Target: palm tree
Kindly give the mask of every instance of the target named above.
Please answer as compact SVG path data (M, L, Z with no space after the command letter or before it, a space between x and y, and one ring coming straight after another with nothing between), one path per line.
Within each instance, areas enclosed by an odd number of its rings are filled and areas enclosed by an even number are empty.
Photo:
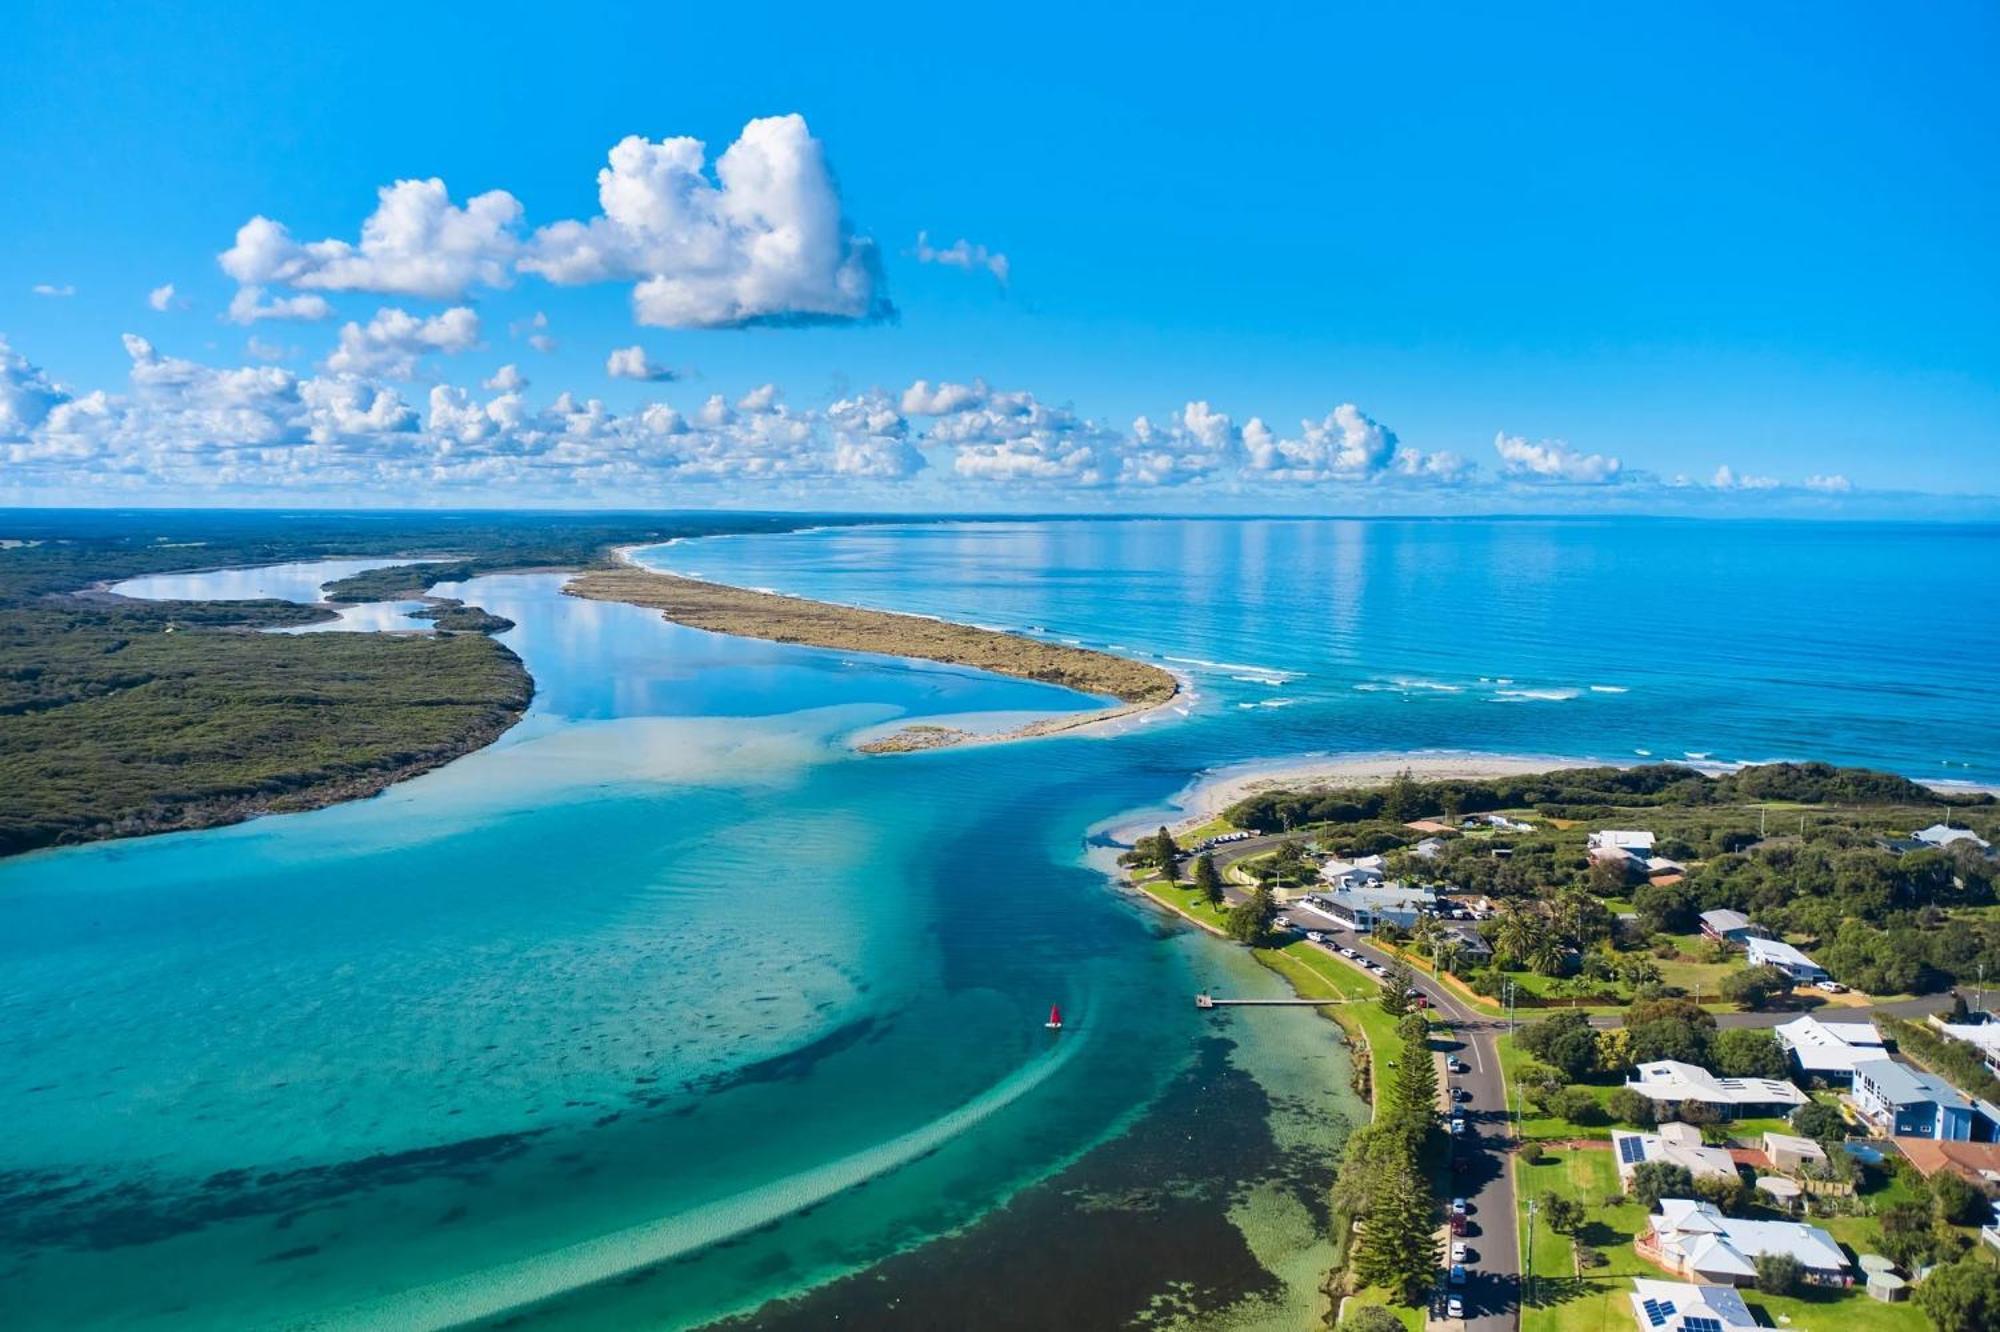
M1448 936L1438 945L1433 957L1436 969L1448 973L1455 974L1462 959L1464 949L1454 936Z
M1434 957L1439 942L1445 933L1442 924L1435 915L1423 914L1418 917L1410 932L1411 944L1422 954Z
M1510 900L1503 903L1494 939L1499 951L1517 961L1523 960L1532 952L1537 937L1544 932L1540 918L1526 903L1518 900Z

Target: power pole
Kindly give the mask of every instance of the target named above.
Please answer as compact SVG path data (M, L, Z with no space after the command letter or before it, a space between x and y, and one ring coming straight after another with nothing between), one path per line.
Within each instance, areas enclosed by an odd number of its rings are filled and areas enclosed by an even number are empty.
M1533 1260L1536 1210L1537 1204L1534 1198L1530 1197L1526 1207L1527 1222L1526 1251L1523 1278L1525 1285L1523 1309L1532 1306L1534 1298L1534 1281Z

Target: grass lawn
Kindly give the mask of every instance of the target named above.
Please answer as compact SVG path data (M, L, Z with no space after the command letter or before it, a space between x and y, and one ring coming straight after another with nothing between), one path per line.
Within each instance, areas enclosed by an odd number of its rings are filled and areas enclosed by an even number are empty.
M1150 872L1133 880L1134 886L1160 903L1218 931L1225 928L1225 912L1209 905L1197 890L1185 882L1168 883L1160 878L1157 872Z
M1383 1011L1375 1000L1382 988L1377 980L1328 955L1316 946L1302 940L1277 949L1258 949L1256 959L1285 978L1303 998L1348 998L1356 1001L1323 1010L1352 1035L1366 1042L1371 1071L1370 1089L1378 1089L1385 1080L1376 1071L1390 1068L1403 1056L1403 1043L1395 1031L1396 1020Z
M1187 828L1174 831L1174 837L1177 844L1186 848L1204 839L1217 836L1238 830L1225 818L1217 816Z
M1552 1191L1582 1201L1589 1211L1576 1239L1605 1256L1605 1264L1575 1275L1573 1241L1551 1231L1537 1219L1532 1267L1536 1280L1532 1300L1523 1304L1522 1332L1631 1332L1635 1327L1628 1298L1633 1276L1673 1279L1639 1258L1631 1243L1646 1222L1642 1208L1626 1201L1608 1207L1603 1200L1619 1192L1613 1154L1600 1148L1544 1151L1532 1165L1524 1161L1519 1168L1523 1236L1526 1232L1525 1203ZM1767 1326L1787 1328L1788 1332L1924 1332L1929 1322L1910 1301L1888 1306L1874 1301L1857 1287L1844 1292L1810 1291L1800 1297L1776 1297L1745 1289L1745 1301ZM1849 1247L1872 1236L1873 1222L1862 1217L1815 1220Z

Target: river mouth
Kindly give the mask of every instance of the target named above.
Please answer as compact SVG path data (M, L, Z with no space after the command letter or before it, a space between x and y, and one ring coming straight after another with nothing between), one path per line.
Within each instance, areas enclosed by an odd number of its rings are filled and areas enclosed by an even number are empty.
M1254 965L1133 911L1079 855L1081 828L1158 781L1120 782L1112 746L1064 739L886 762L853 754L854 735L904 719L1053 715L1091 702L1051 687L914 662L742 640L677 628L638 608L564 598L559 575L498 575L436 589L516 621L502 637L537 678L530 714L490 748L366 801L205 831L40 854L0 867L0 963L18 982L0 1013L0 1097L15 1127L0 1154L0 1269L26 1327L443 1326L475 1313L554 1326L691 1326L752 1313L948 1236L980 1235L997 1206L1072 1168L1106 1199L1144 1185L1082 1164L1147 1120L1153 1100L1203 1066L1255 1087L1257 1040L1217 1041L1187 999L1217 961ZM1197 1176L1209 1226L1228 1227L1274 1171L1221 1139ZM1289 1210L1253 1261L1280 1264L1318 1246L1309 1214ZM1139 1286L1166 1293L1182 1278L1174 1248L1116 1259ZM1205 1305L1229 1307L1278 1278L1204 1275ZM1034 1234L1001 1221L990 1235L1026 1254ZM1053 1001L1073 1017L1055 1044L1040 1022ZM1320 1118L1311 1136L1330 1153L1346 1121ZM1340 1062L1332 1027L1319 1023L1312 1046Z

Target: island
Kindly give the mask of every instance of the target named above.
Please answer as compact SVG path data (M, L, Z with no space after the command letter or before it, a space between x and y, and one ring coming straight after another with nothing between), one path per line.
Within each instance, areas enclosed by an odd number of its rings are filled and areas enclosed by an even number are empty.
M1099 651L925 617L832 604L629 567L585 571L564 587L570 595L656 609L667 619L692 628L776 642L890 655L970 667L999 675L1057 685L1081 693L1117 699L1114 706L1040 720L991 736L933 724L917 724L859 747L867 753L892 753L935 749L968 742L1026 738L1073 730L1165 705L1179 693L1180 681L1173 673L1154 665Z

